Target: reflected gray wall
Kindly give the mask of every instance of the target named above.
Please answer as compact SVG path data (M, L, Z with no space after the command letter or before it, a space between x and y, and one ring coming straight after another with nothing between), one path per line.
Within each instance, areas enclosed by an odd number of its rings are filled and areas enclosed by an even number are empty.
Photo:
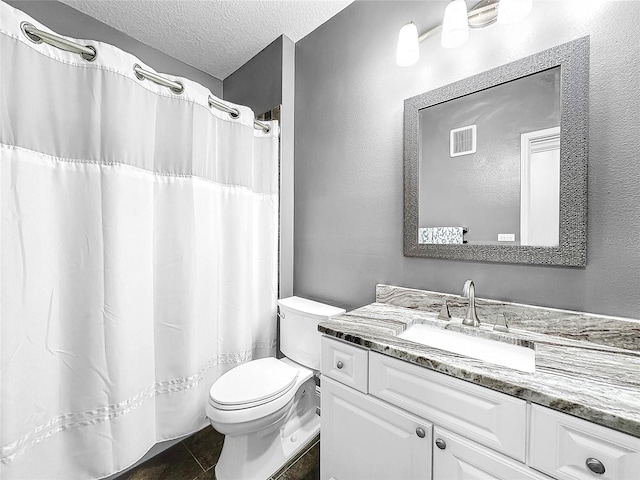
M467 44L451 51L440 47L438 37L427 38L421 45L421 60L413 67L397 67L394 60L399 27L413 20L422 32L440 23L447 2L356 2L296 44L295 294L352 309L373 301L376 282L459 294L466 278L474 278L477 296L607 314L640 317L640 191L638 187L640 169L637 137L628 133L640 124L640 93L636 87L640 69L635 47L640 33L640 2L586 2L577 10L571 1L534 2L534 9L525 21L511 25L496 25L471 33ZM591 35L588 248L586 269L455 261L404 257L402 253L403 203L403 100L585 35Z
M137 57L158 72L184 77L197 82L207 87L215 96L222 97L223 85L221 80L163 53L134 39L123 33L63 3L53 0L2 0L8 4L22 11L61 35L77 38L91 39L111 44Z
M475 243L497 243L498 233L515 234L516 243L520 243L520 216L521 134L558 126L560 122L560 67L546 71L421 110L419 116L420 141L419 180L419 226L465 226L469 228L464 240ZM477 125L477 152L450 158L450 130L469 125Z

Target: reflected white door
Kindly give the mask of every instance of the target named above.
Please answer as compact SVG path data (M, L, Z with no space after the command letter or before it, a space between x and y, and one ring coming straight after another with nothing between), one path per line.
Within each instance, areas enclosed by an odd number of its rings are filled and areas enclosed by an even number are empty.
M521 135L521 225L520 229L522 245L551 247L559 245L560 174L560 127L554 127Z

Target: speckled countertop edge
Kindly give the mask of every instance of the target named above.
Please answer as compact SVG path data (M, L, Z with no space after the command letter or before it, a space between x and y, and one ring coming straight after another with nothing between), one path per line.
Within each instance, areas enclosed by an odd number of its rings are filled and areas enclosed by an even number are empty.
M414 323L422 323L422 319L438 321L431 313L384 303L375 303L320 323L318 330L327 335L439 372L602 425L640 438L640 356L638 352L600 344L515 329L509 334L534 342L536 347L536 373L525 373L401 339L395 336Z

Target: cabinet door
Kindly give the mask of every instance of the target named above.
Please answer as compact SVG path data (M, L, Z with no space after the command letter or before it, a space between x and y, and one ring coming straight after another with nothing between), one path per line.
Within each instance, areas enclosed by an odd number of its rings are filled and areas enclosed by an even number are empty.
M321 382L321 480L390 480L431 480L431 453L432 425L424 420L361 393L323 376Z
M494 479L509 480L550 480L547 476L535 471L523 464L475 443L465 438L447 431L438 427L434 427L433 466L433 480L490 480Z

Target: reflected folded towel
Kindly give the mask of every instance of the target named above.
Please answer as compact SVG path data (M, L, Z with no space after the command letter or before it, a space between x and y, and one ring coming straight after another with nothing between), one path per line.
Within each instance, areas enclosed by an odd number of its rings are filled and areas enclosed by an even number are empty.
M467 227L427 227L418 229L418 244L464 244L463 234L467 232Z

